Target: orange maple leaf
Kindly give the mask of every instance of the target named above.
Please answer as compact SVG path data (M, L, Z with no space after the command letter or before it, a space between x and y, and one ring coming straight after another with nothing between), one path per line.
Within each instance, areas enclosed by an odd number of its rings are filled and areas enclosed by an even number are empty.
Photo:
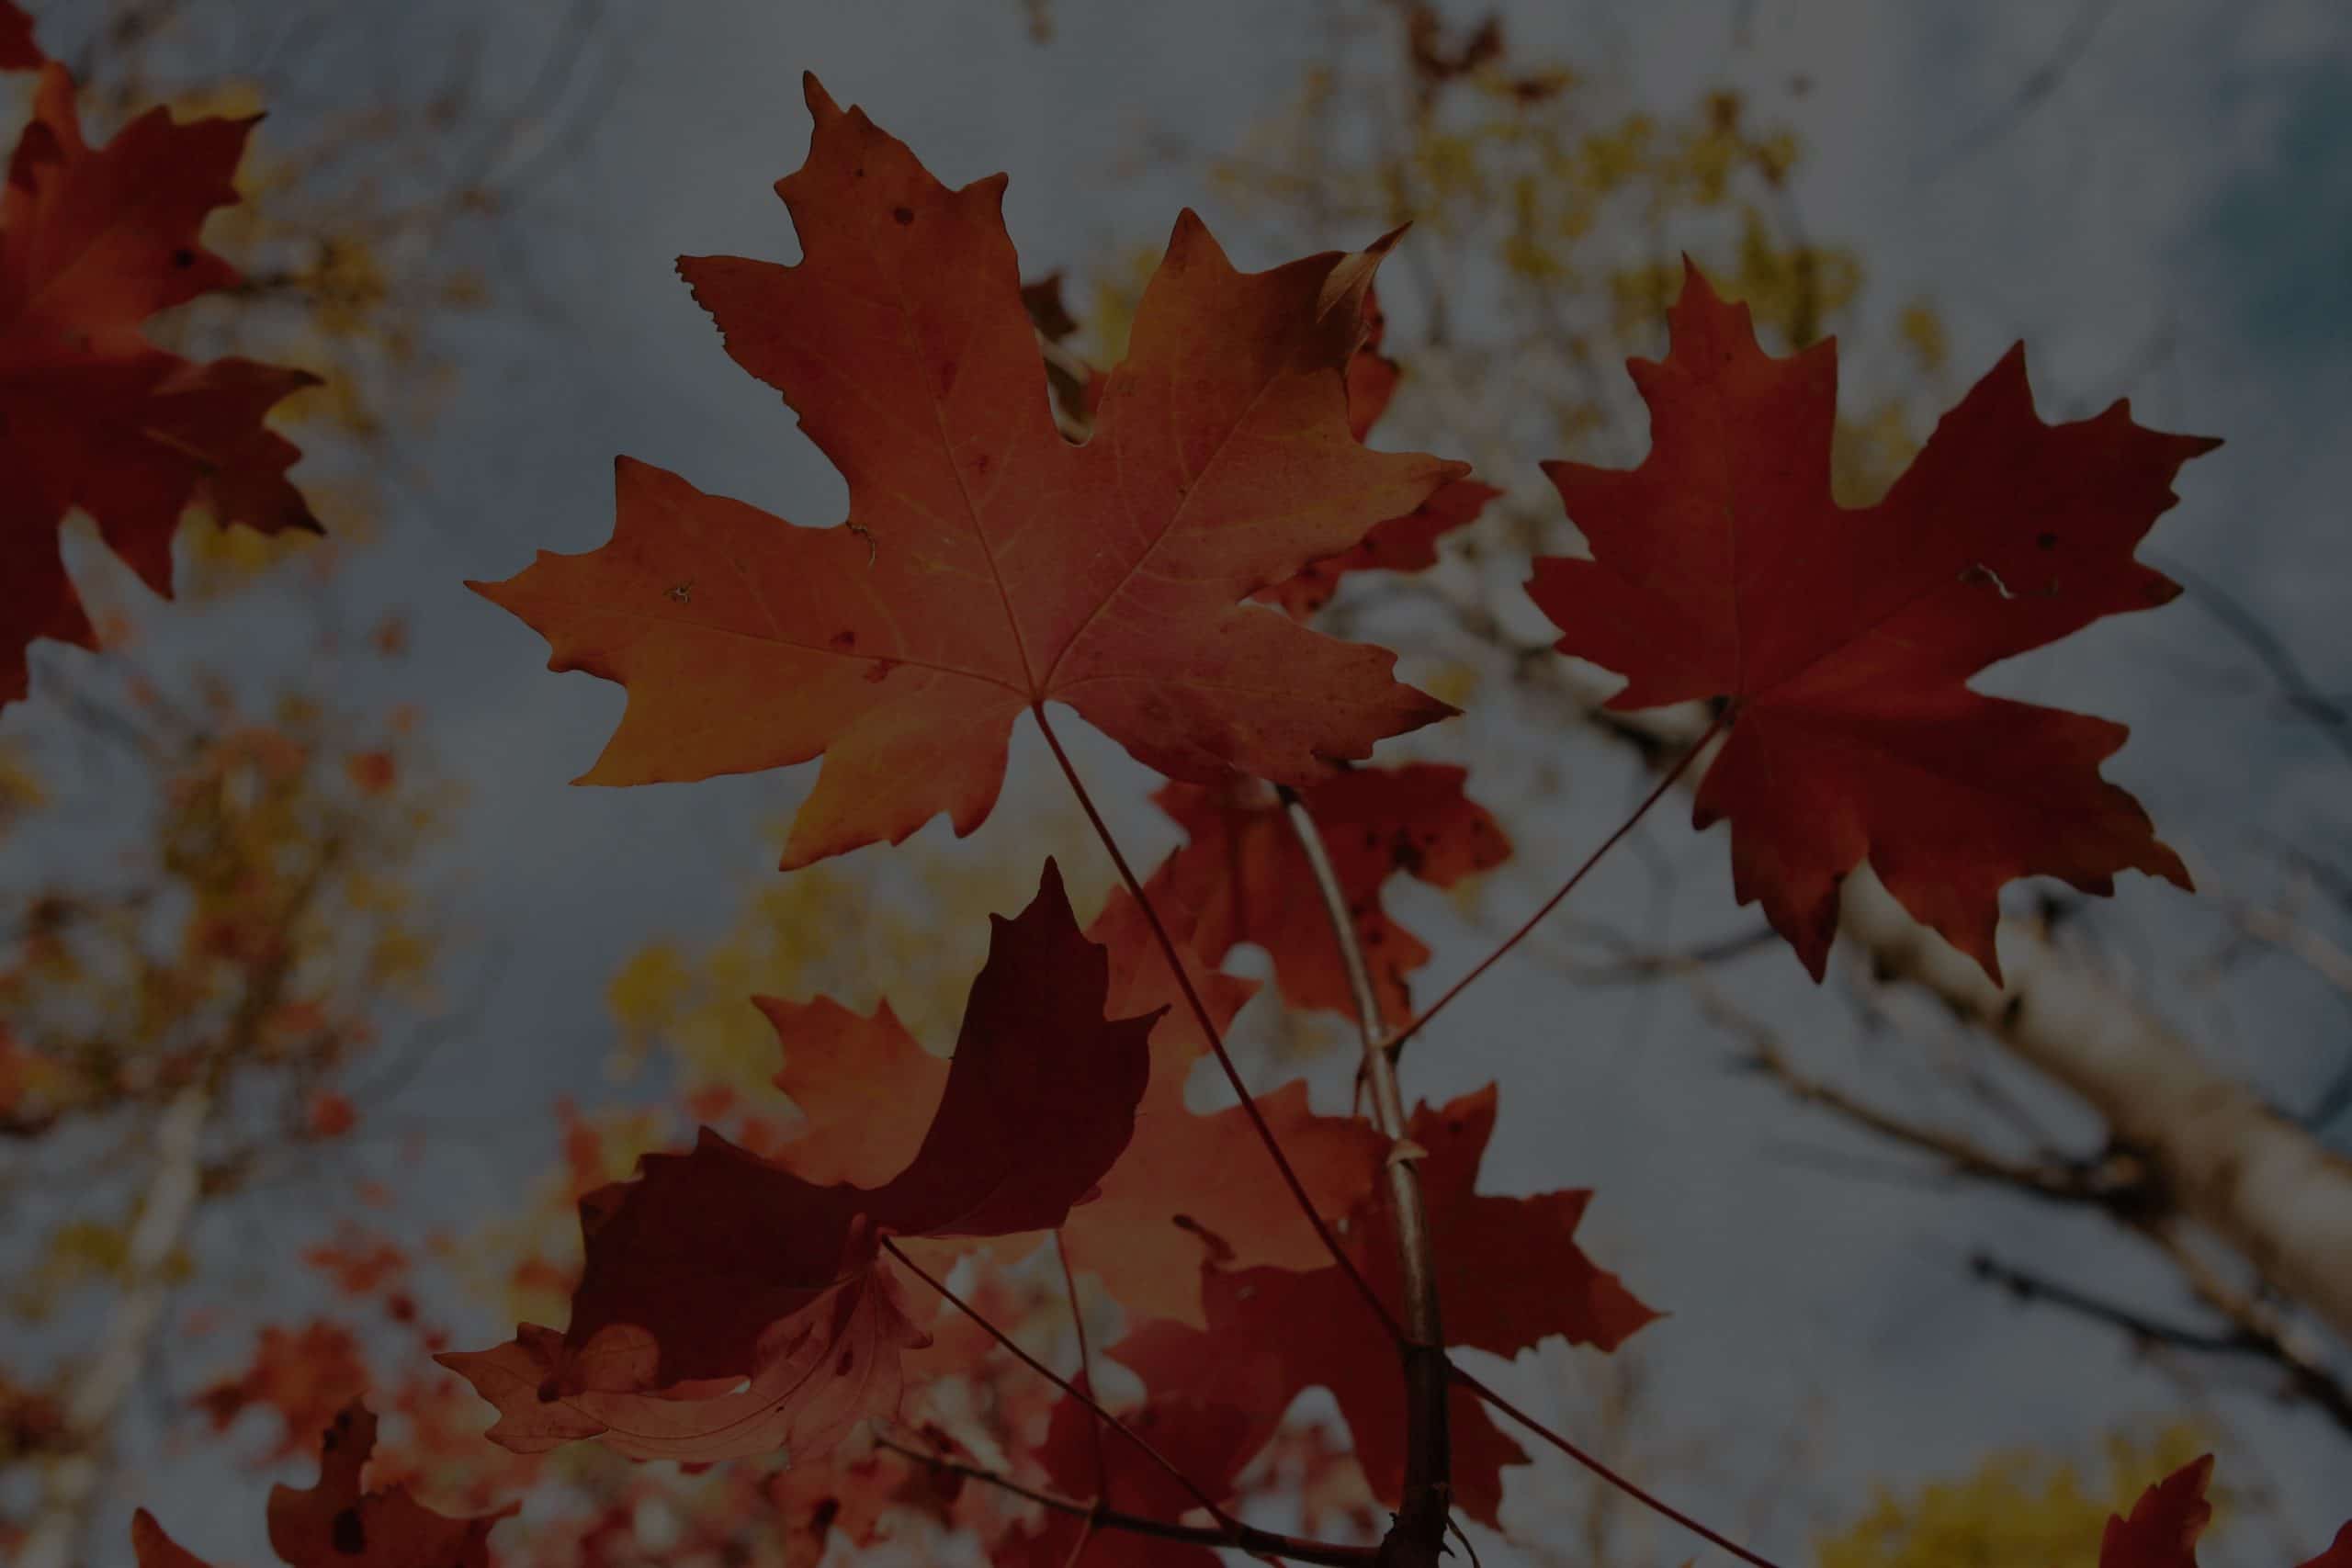
M500 1520L520 1510L516 1502L490 1514L466 1518L450 1518L423 1507L401 1486L364 1492L359 1482L376 1441L377 1417L356 1401L338 1414L321 1438L321 1480L310 1489L276 1485L267 1504L269 1542L282 1562L298 1568L490 1568L489 1533ZM204 1562L174 1542L146 1509L134 1515L130 1532L138 1568L207 1568Z
M1367 451L1349 428L1345 371L1361 334L1360 304L1382 254L1320 254L1260 274L1236 272L1196 216L1185 212L1137 311L1129 357L1108 376L1091 440L1074 446L1055 427L1043 364L1001 212L1002 175L950 191L859 110L841 111L811 78L806 90L815 126L808 163L777 185L804 243L800 265L689 256L679 266L741 366L777 388L850 486L850 520L836 528L802 528L636 461L620 461L614 538L584 556L542 555L516 578L475 588L547 636L554 670L583 669L629 687L623 720L584 782L621 785L826 761L783 855L789 869L876 840L899 841L943 811L964 834L984 820L1000 791L1012 725L1023 711L1060 701L1169 776L1206 783L1241 773L1301 785L1453 709L1392 679L1393 653L1328 638L1243 601L1417 506L1464 467L1420 455Z
M1364 1306L1343 1269L1331 1266L1305 1272L1269 1268L1204 1274L1205 1331L1172 1322L1145 1322L1105 1353L1136 1371L1153 1394L1176 1393L1254 1413L1250 1453L1268 1441L1296 1394L1312 1386L1329 1387L1354 1435L1357 1455L1374 1494L1394 1506L1405 1476L1405 1394L1388 1331ZM1498 1095L1491 1085L1442 1108L1420 1107L1408 1123L1408 1139L1427 1153L1419 1164L1430 1232L1441 1237L1438 1286L1448 1342L1510 1357L1554 1334L1609 1351L1657 1315L1586 1257L1572 1239L1590 1193L1573 1190L1510 1199L1476 1193L1476 1174L1494 1125ZM1493 1528L1501 1500L1500 1466L1524 1461L1524 1452L1493 1425L1475 1394L1458 1386L1451 1402L1454 1497L1468 1515ZM1351 1257L1392 1306L1402 1299L1396 1251L1385 1201L1368 1195L1350 1218L1346 1238Z
M1693 267L1670 318L1673 348L1664 362L1629 362L1652 416L1652 452L1630 472L1562 462L1545 465L1594 558L1537 558L1529 593L1564 633L1556 647L1630 677L1608 705L1627 710L1703 698L1724 704L1730 732L1699 787L1694 824L1731 819L1735 894L1757 901L1818 980L1836 925L1840 881L1865 858L1905 908L2000 978L1995 939L2001 885L2037 873L2104 896L2126 868L2189 886L2188 873L2132 796L2098 775L2127 730L2104 719L1977 694L1965 682L1986 665L2053 641L2103 616L2165 604L2178 586L2132 558L2141 537L2177 499L2169 487L2181 465L2219 443L2138 427L2121 401L2092 420L2051 426L2035 415L2020 348L2010 353L1952 410L1881 503L1850 511L1833 502L1828 471L1837 393L1834 341L1775 360L1758 347L1747 308L1721 302Z
M1357 1015L1355 998L1308 861L1274 792L1251 780L1216 791L1182 784L1164 786L1153 799L1186 830L1188 841L1171 866L1174 888L1200 915L1193 940L1204 959L1216 964L1238 943L1256 943L1269 950L1283 995L1292 1005ZM1508 858L1511 846L1488 812L1464 794L1464 769L1446 764L1356 768L1300 794L1324 841L1385 1023L1396 1026L1411 1013L1407 976L1430 957L1428 947L1387 914L1380 896L1389 876L1403 873L1433 886L1448 887Z
M305 372L232 357L198 365L148 344L140 327L153 313L238 282L236 270L198 243L208 212L238 200L232 179L254 120L210 118L177 125L162 107L139 117L102 149L83 141L64 68L46 65L0 201L0 467L10 478L0 496L0 705L25 695L28 643L43 636L95 649L99 641L59 554L58 525L75 508L92 516L108 547L160 594L172 592L171 539L186 507L201 503L220 521L272 532L318 526L285 472L300 453L262 423L272 406L316 378Z

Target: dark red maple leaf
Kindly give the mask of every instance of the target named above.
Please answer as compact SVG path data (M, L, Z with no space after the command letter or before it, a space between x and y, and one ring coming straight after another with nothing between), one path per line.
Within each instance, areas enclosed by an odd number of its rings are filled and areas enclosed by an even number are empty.
M1272 1438L1296 1395L1314 1386L1330 1389L1354 1438L1356 1458L1374 1494L1392 1508L1399 1503L1406 1470L1407 1403L1395 1345L1343 1272L1333 1267L1303 1272L1266 1269L1208 1272L1204 1278L1206 1331L1163 1321L1147 1322L1105 1353L1134 1370L1153 1393L1187 1393L1253 1415L1246 1452L1252 1456ZM1525 1451L1495 1427L1474 1394L1458 1388L1449 1401L1453 1496L1465 1514L1493 1528L1497 1523L1502 1466L1526 1462Z
M305 502L285 477L299 451L262 422L277 401L317 379L305 372L232 357L199 365L148 344L140 327L153 313L238 282L237 271L198 242L208 212L238 200L232 179L254 120L203 119L178 126L160 107L135 119L102 149L83 141L65 71L46 65L0 201L0 467L10 478L0 496L0 705L26 694L28 645L39 637L95 648L96 635L59 555L58 527L71 510L89 513L108 547L160 594L172 592L171 540L186 507L200 503L220 521L270 532L317 527Z
M1758 347L1747 307L1724 304L1693 267L1670 318L1673 348L1665 361L1629 363L1652 414L1652 452L1635 470L1546 464L1593 558L1538 558L1529 593L1564 633L1557 647L1630 678L1609 705L1624 710L1704 698L1725 704L1729 733L1697 792L1696 825L1730 818L1736 897L1758 901L1816 979L1823 974L1843 878L1864 859L1911 913L1997 976L1997 889L2014 877L2047 874L2102 896L2128 868L2188 886L2188 874L2132 795L2098 776L2127 731L2103 719L1976 694L1966 682L1987 665L2053 641L2101 617L2166 603L2178 587L2132 557L2138 541L2176 499L2170 486L2180 466L2218 443L2138 427L2122 401L2091 420L2051 426L2035 415L2020 348L2009 353L1942 421L1914 463L1877 506L1849 511L1832 502L1828 472L1836 397L1835 343L1774 360Z
M1115 887L1087 935L1107 952L1111 979L1104 1010L1114 1015L1165 1013L1151 1035L1149 1084L1135 1113L1135 1134L1090 1201L1074 1209L1061 1227L1061 1242L1076 1267L1092 1272L1131 1313L1200 1324L1200 1263L1205 1255L1227 1266L1315 1267L1329 1253L1271 1170L1248 1112L1238 1105L1201 1113L1186 1105L1186 1078L1209 1048L1134 897ZM908 1163L944 1094L950 1066L916 1043L885 1002L865 1018L825 998L804 1003L754 998L785 1043L786 1063L775 1080L807 1115L808 1132L774 1153L776 1163L811 1181L876 1185ZM1257 1097L1258 1109L1324 1217L1341 1217L1371 1189L1381 1144L1361 1120L1315 1112L1303 1084L1294 1081ZM1215 1022L1222 1029L1255 989L1255 984L1212 971L1187 935L1195 928L1171 857L1146 886L1179 946L1194 946L1187 972Z
M1195 215L1183 213L1137 312L1128 357L1108 376L1090 440L1072 446L1058 432L1001 209L1001 176L950 191L859 110L842 111L809 79L814 133L807 164L778 185L802 239L804 260L794 267L734 257L684 257L679 266L741 366L779 389L849 484L851 519L837 528L804 528L624 459L613 540L583 556L546 554L507 582L474 586L548 637L552 669L582 669L628 686L629 705L587 782L614 784L690 779L825 760L783 857L786 867L911 833L940 813L968 833L994 807L1013 723L1023 711L1064 702L1151 768L1202 784L1239 773L1302 785L1452 709L1392 679L1393 653L1330 639L1245 602L1259 590L1359 542L1375 522L1408 513L1464 468L1431 457L1370 452L1350 433L1343 371L1361 335L1359 305L1387 241L1361 255L1324 254L1256 275L1236 271Z
M1141 1375L1147 1388L1247 1410L1257 1416L1250 1454L1264 1446L1296 1393L1318 1385L1331 1389L1354 1436L1359 1459L1374 1495L1394 1506L1405 1476L1406 1404L1394 1344L1338 1266L1303 1272L1267 1269L1213 1273L1204 1281L1207 1331L1167 1322L1147 1322L1105 1352ZM1508 1199L1476 1194L1476 1173L1494 1124L1497 1097L1492 1085L1439 1110L1422 1106L1409 1123L1408 1138L1427 1152L1419 1165L1430 1233L1438 1238L1439 1289L1447 1342L1510 1357L1555 1334L1609 1351L1657 1315L1584 1255L1572 1239L1590 1193L1576 1190ZM1454 1496L1472 1517L1493 1527L1500 1503L1500 1467L1524 1461L1523 1450L1494 1427L1476 1395L1458 1388L1451 1404ZM1402 1299L1392 1229L1384 1202L1371 1196L1349 1216L1345 1239L1351 1257L1395 1310Z
M1127 1515L1174 1522L1198 1506L1195 1495L1134 1444L1106 1429L1096 1443L1094 1414L1066 1398L1053 1409L1045 1442L1035 1455L1055 1493ZM1257 1421L1250 1413L1179 1395L1156 1397L1121 1416L1121 1422L1209 1496L1221 1502L1232 1496L1236 1477L1258 1445ZM1061 1568L1069 1562L1088 1527L1080 1517L1049 1511L1036 1525L1018 1527L999 1542L990 1559L999 1568ZM1213 1549L1194 1543L1122 1535L1114 1560L1130 1568L1214 1568L1224 1560Z
M338 1414L321 1438L321 1480L311 1489L275 1486L267 1505L268 1533L273 1551L293 1568L490 1568L488 1536L498 1521L518 1511L520 1504L510 1504L492 1514L455 1519L426 1509L400 1486L363 1492L360 1478L376 1441L377 1417L356 1401ZM207 1568L202 1562L172 1541L151 1514L142 1508L134 1515L130 1535L138 1568Z
M47 59L35 41L32 19L11 0L0 0L0 70L13 71L38 69Z
M1267 947L1284 998L1295 1007L1329 1009L1353 1018L1358 1009L1308 862L1272 790L1246 780L1224 789L1170 784L1154 795L1155 802L1185 829L1189 842L1170 867L1172 890L1198 913L1193 942L1203 958L1216 964L1239 942ZM1299 794L1317 826L1353 922L1384 1017L1393 1026L1411 1014L1407 976L1429 959L1429 949L1387 914L1379 897L1388 876L1402 872L1433 886L1448 887L1508 858L1511 846L1488 812L1464 794L1464 769L1449 765L1419 763L1351 770Z
M2147 1488L2136 1502L2129 1517L2109 1517L2100 1546L2099 1568L2197 1568L2196 1547L2214 1511L2205 1495L2213 1471L2213 1456L2207 1453ZM2346 1523L2326 1551L2301 1564L2300 1568L2352 1568L2352 1522Z
M646 1156L635 1179L591 1192L580 1203L586 1258L565 1333L526 1325L507 1346L441 1357L501 1411L491 1437L519 1452L592 1437L629 1456L708 1459L787 1449L797 1461L820 1454L860 1419L896 1408L902 1351L924 1342L877 1247L885 1236L986 1236L1054 1228L1093 1190L1127 1144L1149 1066L1148 1037L1158 1014L1107 1021L1108 956L1079 932L1054 863L1047 861L1036 899L1015 919L994 919L989 960L975 983L933 1119L910 1163L880 1187L815 1183L706 1131L691 1154Z

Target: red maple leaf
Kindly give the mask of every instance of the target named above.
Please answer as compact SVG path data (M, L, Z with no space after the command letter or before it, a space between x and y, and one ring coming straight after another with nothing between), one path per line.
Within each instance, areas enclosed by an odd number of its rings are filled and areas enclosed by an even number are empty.
M32 19L11 0L0 0L0 70L13 71L38 69L47 59L35 41Z
M299 451L262 423L273 405L316 378L304 372L232 357L199 365L148 344L140 327L153 313L238 282L237 271L198 243L208 212L238 200L232 178L254 120L209 118L177 126L160 107L138 118L101 149L82 141L67 73L47 65L0 197L0 467L10 478L0 496L0 705L27 692L27 646L43 636L94 649L96 636L59 555L58 525L77 507L94 518L107 547L160 594L172 592L171 540L186 507L201 503L222 524L244 524L265 532L317 527L305 502L285 477Z
M1359 305L1387 241L1361 255L1324 254L1257 275L1236 272L1196 216L1184 213L1136 315L1128 358L1109 375L1091 440L1075 446L1054 425L1042 361L1001 216L1001 175L951 192L859 110L843 112L809 79L814 131L808 163L779 184L806 256L794 267L733 257L683 258L679 265L740 365L779 389L849 484L850 520L836 528L803 528L624 458L614 539L584 556L546 554L508 581L474 586L548 637L551 669L583 669L629 687L623 720L585 782L616 784L687 779L826 760L783 856L787 869L877 840L899 841L943 811L964 834L985 819L1000 790L1011 727L1023 711L1060 701L1169 776L1208 784L1239 772L1303 786L1451 708L1391 679L1393 653L1328 638L1243 601L1426 501L1462 465L1364 449L1348 428L1344 371L1361 333Z
M1456 479L1444 485L1409 513L1380 522L1351 547L1312 562L1289 578L1260 591L1255 596L1304 621L1329 602L1341 578L1358 571L1417 572L1436 563L1436 541L1445 534L1470 523L1502 491L1473 479ZM1366 337L1349 364L1347 379L1350 424L1353 434L1361 440L1385 413L1404 373L1396 361L1381 353L1386 321L1374 290L1367 290L1364 310Z
M356 1401L336 1416L321 1438L321 1480L309 1490L277 1485L267 1503L269 1541L281 1562L297 1568L490 1568L487 1537L497 1522L520 1509L513 1503L493 1513L469 1518L449 1518L423 1507L401 1486L363 1492L359 1480L374 1447L378 1418ZM135 1514L130 1533L138 1568L207 1568L202 1562L172 1541L151 1514L142 1508Z
M2196 1547L2214 1511L2205 1494L2213 1470L2213 1456L2207 1453L2144 1490L2128 1517L2111 1516L2104 1529L2098 1568L2197 1568ZM2301 1564L2300 1568L2352 1568L2352 1522L2346 1523L2326 1551Z
M1334 1266L1302 1273L1269 1268L1208 1275L1204 1281L1207 1331L1167 1322L1146 1323L1106 1352L1141 1375L1147 1388L1248 1410L1257 1416L1249 1453L1264 1446L1296 1393L1316 1385L1331 1389L1354 1436L1358 1458L1375 1495L1393 1506L1399 1499L1405 1473L1406 1397L1387 1329L1366 1308L1343 1271ZM1447 1342L1510 1357L1555 1334L1609 1351L1657 1315L1584 1255L1572 1239L1590 1193L1573 1190L1515 1199L1477 1195L1475 1177L1496 1117L1496 1090L1491 1085L1440 1110L1423 1107L1413 1116L1408 1136L1428 1154L1419 1166L1430 1233L1438 1238L1438 1286ZM1494 1527L1500 1500L1500 1466L1524 1461L1524 1451L1495 1427L1475 1395L1458 1388L1451 1404L1454 1496L1473 1517ZM1376 1196L1360 1203L1346 1225L1349 1252L1393 1309L1401 1302L1395 1242L1385 1205Z
M1295 618L1306 619L1329 603L1342 577L1361 571L1416 572L1435 564L1440 537L1476 520L1487 504L1504 492L1475 479L1455 479L1445 484L1408 513L1376 524L1356 546L1310 564L1290 578L1257 593L1258 600L1276 604Z
M1053 1410L1045 1442L1035 1454L1054 1491L1064 1497L1095 1502L1108 1509L1144 1518L1176 1521L1199 1505L1193 1494L1132 1442L1106 1430L1097 1437L1095 1414L1075 1401L1064 1398ZM1232 1495L1237 1475L1259 1445L1256 1419L1247 1411L1175 1394L1157 1397L1121 1416L1121 1423L1211 1497L1222 1502ZM999 1543L990 1560L1001 1568L1060 1568L1070 1562L1088 1527L1083 1519L1067 1513L1048 1512L1036 1525L1018 1528ZM1199 1544L1137 1536L1122 1538L1115 1560L1130 1568L1215 1568L1224 1560L1214 1551Z
M1608 705L1625 710L1703 698L1725 704L1729 733L1699 789L1694 823L1731 819L1735 895L1758 901L1816 979L1823 975L1843 877L1865 858L1905 907L1997 977L1997 889L2014 877L2047 874L2103 896L2125 868L2190 885L2136 800L2098 773L2127 731L2103 719L1976 694L1966 682L1988 664L2049 643L2104 616L2166 603L2178 588L2132 554L2173 495L2177 468L2218 443L2142 429L2121 401L2090 421L2049 426L2035 415L2020 349L2013 350L1951 412L1883 502L1854 511L1835 504L1828 482L1837 384L1834 342L1778 360L1761 353L1746 306L1724 305L1692 267L1671 317L1672 352L1629 367L1651 411L1653 450L1635 470L1546 464L1594 558L1538 558L1529 593L1564 633L1557 647L1630 678Z
M1252 597L1306 621L1330 601L1340 579L1358 570L1418 571L1435 563L1438 538L1469 523L1502 491L1472 479L1450 480L1410 513L1375 524L1357 545L1310 562L1292 576L1258 591ZM1374 288L1367 288L1363 302L1364 339L1346 367L1349 424L1352 435L1362 440L1385 411L1403 374L1398 363L1381 352L1385 322ZM1091 422L1108 378L1065 349L1046 367L1056 398L1076 421ZM1023 288L1023 305L1040 335L1056 344L1076 333L1077 324L1061 299L1058 272Z
M1204 958L1216 964L1239 942L1262 944L1273 958L1277 982L1290 1004L1356 1015L1355 1000L1308 862L1273 791L1250 780L1220 788L1170 784L1153 797L1186 831L1189 842L1171 866L1172 887L1199 915L1193 943ZM1464 769L1418 763L1352 770L1299 793L1325 842L1385 1020L1394 1025L1411 1014L1407 975L1428 961L1430 950L1385 912L1379 897L1387 877L1400 871L1433 886L1448 887L1508 858L1511 846L1488 812L1464 795Z
M439 1357L500 1410L492 1438L520 1452L592 1437L629 1456L709 1460L787 1448L797 1461L820 1455L861 1418L895 1410L901 1380L900 1351L924 1342L877 1250L884 1236L978 1237L1054 1228L1093 1190L1127 1144L1148 1068L1148 1037L1157 1015L1107 1021L1108 955L1080 933L1051 860L1035 900L1015 919L994 919L989 957L975 983L934 1116L910 1162L880 1187L814 1183L705 1131L691 1154L646 1156L635 1179L589 1193L580 1203L586 1256L566 1333L524 1325L504 1347Z

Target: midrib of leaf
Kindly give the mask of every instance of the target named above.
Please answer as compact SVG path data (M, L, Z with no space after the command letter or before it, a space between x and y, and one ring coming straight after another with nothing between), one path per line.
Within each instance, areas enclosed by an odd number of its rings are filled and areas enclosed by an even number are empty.
M981 515L980 505L957 461L941 398L935 394L929 399L944 459L954 476L972 529L981 549L1021 664L1023 680L1029 689L1023 694L1033 702L1042 699L1044 688L1037 680L1006 582ZM900 319L902 334L911 360L921 364L920 347L912 330L911 314L895 268L891 276L893 302ZM974 328L967 322L967 336L956 356L956 370L960 379Z

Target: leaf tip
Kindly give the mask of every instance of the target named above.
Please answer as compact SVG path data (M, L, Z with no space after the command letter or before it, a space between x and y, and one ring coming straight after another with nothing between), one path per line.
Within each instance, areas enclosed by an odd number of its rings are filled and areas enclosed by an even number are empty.
M1049 855L1046 858L1041 873L1036 903L1043 904L1050 910L1057 911L1074 921L1062 876L1056 857Z

